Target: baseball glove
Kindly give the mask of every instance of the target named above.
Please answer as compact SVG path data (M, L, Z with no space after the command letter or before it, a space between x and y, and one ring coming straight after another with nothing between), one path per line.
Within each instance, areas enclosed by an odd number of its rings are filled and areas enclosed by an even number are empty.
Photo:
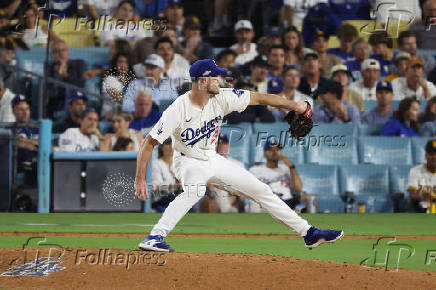
M312 114L312 112L311 105L306 100L307 106L307 107L306 111L302 114L297 115L294 111L289 111L285 118L285 120L289 123L291 136L299 140L304 137L310 132L313 127L313 122L311 118Z

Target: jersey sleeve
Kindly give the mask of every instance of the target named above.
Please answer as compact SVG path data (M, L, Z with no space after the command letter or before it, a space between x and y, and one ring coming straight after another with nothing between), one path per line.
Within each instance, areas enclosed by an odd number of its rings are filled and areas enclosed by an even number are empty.
M244 111L249 104L250 100L250 91L246 90L238 90L230 88L224 88L226 89L221 89L221 93L216 96L222 107L225 115L226 115L234 111L240 112Z
M71 130L67 129L64 133L60 135L59 140L59 151L69 152L73 152L75 151L76 143L75 137Z
M149 133L150 136L161 144L172 135L174 131L180 123L180 117L182 113L179 107L176 102L166 109L157 123L153 127Z

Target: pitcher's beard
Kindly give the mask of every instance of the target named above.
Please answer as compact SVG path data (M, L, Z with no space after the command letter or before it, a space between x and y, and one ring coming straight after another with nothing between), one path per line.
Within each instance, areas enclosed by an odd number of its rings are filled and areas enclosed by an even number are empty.
M213 95L213 96L219 93L219 89L217 88L216 90L211 88L209 88L208 87L207 92L209 95Z

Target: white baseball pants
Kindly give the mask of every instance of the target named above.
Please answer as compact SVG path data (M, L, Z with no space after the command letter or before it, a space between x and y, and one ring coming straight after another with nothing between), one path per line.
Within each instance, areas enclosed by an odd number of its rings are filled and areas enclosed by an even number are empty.
M252 174L244 168L236 167L229 161L220 155L217 154L206 161L183 156L179 152L174 152L173 169L177 179L181 181L184 191L175 198L169 205L158 222L151 231L151 235L160 235L164 237L168 234L191 208L196 203L203 197L206 191L206 184L210 183L219 188L224 189L250 199L256 202L274 218L297 233L301 236L305 236L310 226L307 221L302 218L290 208L276 195L272 191L269 186L261 182Z

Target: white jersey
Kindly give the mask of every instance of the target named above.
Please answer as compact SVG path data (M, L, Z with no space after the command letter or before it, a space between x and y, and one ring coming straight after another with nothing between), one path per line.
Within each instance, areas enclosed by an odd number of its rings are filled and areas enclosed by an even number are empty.
M404 77L400 77L395 79L392 82L393 91L394 95L393 96L393 100L401 100L408 97L415 97L419 100L424 100L425 98L424 91L422 87L420 85L416 91L411 90L408 86L407 83L407 79ZM436 89L435 85L431 82L425 80L426 84L427 82L427 87L430 92L430 97L436 96Z
M270 186L273 192L277 195L283 200L288 200L292 198L291 187L291 180L290 171L289 167L283 164L279 164L277 168L267 168L266 164L262 164L251 167L249 171L261 181L266 184Z
M99 138L95 135L87 136L81 133L79 128L68 128L64 133L60 135L59 140L59 151L76 152L81 152L96 151L99 146Z
M173 147L175 151L182 153L186 156L203 160L209 160L209 158L217 154L215 149L219 134L220 127L224 116L234 111L243 112L250 102L250 92L245 90L238 90L230 88L222 88L218 94L211 98L203 109L192 105L189 97L191 90L176 99L164 112L158 123L152 129L149 134L161 144L168 138L172 138Z
M427 170L426 165L427 164L423 164L416 166L411 169L409 174L408 187L410 189L418 190L420 186L436 186L436 174L433 174Z

